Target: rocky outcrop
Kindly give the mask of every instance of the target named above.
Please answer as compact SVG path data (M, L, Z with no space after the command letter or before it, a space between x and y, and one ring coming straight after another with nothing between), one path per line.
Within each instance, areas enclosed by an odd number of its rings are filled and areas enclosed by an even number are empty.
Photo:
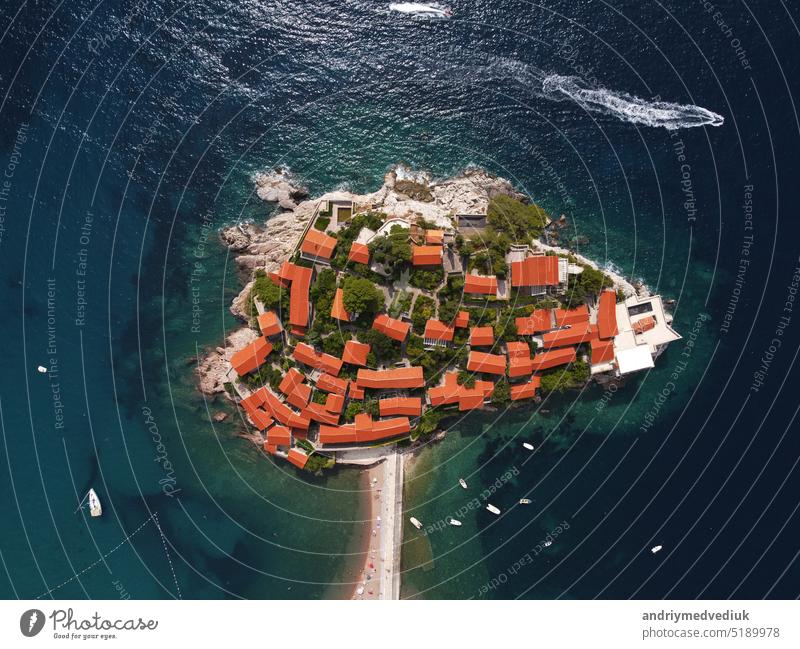
M225 385L228 381L228 373L231 369L230 358L234 353L254 340L259 336L258 332L248 327L244 327L233 332L226 338L226 347L218 347L203 358L198 367L197 371L199 378L199 389L206 394L211 395L225 392Z
M306 189L296 184L287 171L279 169L269 173L259 173L254 176L254 181L256 185L256 194L265 202L277 203L281 209L294 210L299 202L307 198L308 194Z

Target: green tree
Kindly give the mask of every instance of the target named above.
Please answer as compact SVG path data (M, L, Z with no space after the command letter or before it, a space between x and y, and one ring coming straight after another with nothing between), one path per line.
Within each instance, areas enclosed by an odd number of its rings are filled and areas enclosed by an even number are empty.
M383 292L370 281L361 277L347 276L343 283L345 309L351 314L357 313L361 317L369 318L373 316L385 306L385 298Z
M498 195L490 201L487 211L487 223L490 229L497 234L504 233L508 235L513 242L522 243L527 243L533 238L540 236L548 220L548 214L544 209L535 204L527 205L506 195Z

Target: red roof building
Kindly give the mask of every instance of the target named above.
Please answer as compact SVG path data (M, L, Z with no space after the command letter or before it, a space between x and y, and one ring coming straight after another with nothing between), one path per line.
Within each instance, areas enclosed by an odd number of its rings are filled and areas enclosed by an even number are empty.
M557 286L559 282L558 257L551 255L542 255L529 257L521 261L512 262L512 287L553 286Z
M591 361L592 365L596 365L602 363L610 362L614 360L615 356L613 340L609 340L591 339Z
M427 266L442 265L443 246L422 246L412 245L412 266Z
M505 374L506 368L506 359L504 355L496 355L475 351L471 351L468 356L467 369L473 372L484 372L499 375Z
M566 364L575 361L577 357L575 348L564 348L562 349L556 349L536 354L533 359L533 371L539 371Z
M483 326L481 327L472 327L470 334L470 346L491 346L494 342L494 329L490 326Z
M388 416L394 416L403 415L417 417L421 416L422 412L422 400L418 397L408 398L396 397L395 398L379 399L379 412L381 417Z
M295 387L287 396L287 402L294 407L302 410L308 403L311 397L311 386L304 383Z
M359 387L355 381L351 380L349 383L349 390L348 395L351 400L363 400L365 397L365 393L364 388Z
M348 340L345 344L342 356L342 361L345 363L362 367L367 365L367 358L370 351L370 345L352 340Z
M300 247L301 252L310 257L317 259L330 260L332 256L337 243L336 239L312 227L307 233Z
M613 290L607 289L602 291L599 297L597 318L598 334L601 339L608 339L618 335L618 330L616 318L616 294Z
M305 377L300 371L295 368L290 368L279 385L279 389L283 394L288 395L299 385L304 381Z
M530 381L522 384L510 386L510 394L511 400L514 401L535 397L536 391L540 386L540 377L534 376Z
M346 322L350 322L350 314L346 311L344 303L344 292L342 288L337 288L334 297L330 314L332 318Z
M312 269L293 265L292 277L290 295L290 323L294 329L293 333L299 333L307 327L309 322L310 312L309 292L313 273Z
M425 235L425 244L432 245L441 246L444 241L444 231L440 230L426 230Z
M557 328L558 327L562 327L589 324L589 313L588 308L585 304L580 306L569 310L559 308L554 310L554 315Z
M456 328L466 328L469 324L470 314L466 311L459 311L452 325Z
M263 335L242 349L233 354L230 361L233 368L239 376L243 376L258 369L272 350L273 346Z
M368 245L354 241L350 249L348 256L348 261L365 264L369 264L370 255Z
M432 406L458 404L460 412L482 407L485 400L490 397L494 389L494 384L490 381L476 381L471 389L457 383L458 372L448 372L444 377L444 384L428 389L428 398Z
M329 354L323 353L317 353L315 349L306 343L300 343L294 348L293 357L295 360L304 364L332 375L337 376L341 370L343 361Z
M324 406L326 410L332 413L341 413L343 409L345 399L344 395L336 393L329 393L326 399Z
M291 433L289 429L283 426L276 425L267 432L267 443L271 445L276 445L287 446L291 444Z
M357 386L361 388L386 389L395 388L420 388L424 386L423 367L416 366L390 369L377 371L365 369L358 370L356 382Z
M533 335L553 329L551 318L551 312L547 309L536 309L528 317L519 317L514 320L518 335Z
M318 377L316 384L316 388L323 391L331 393L339 394L343 396L347 393L348 383L346 379L337 378L329 374L323 373Z
M423 339L438 342L451 342L454 337L454 328L438 320L431 319L426 322Z
M509 358L509 377L514 378L531 375L534 367L533 360L529 355L524 357L520 356Z
M465 276L464 287L464 293L471 294L496 295L498 289L498 285L496 277L469 274Z
M588 323L573 326L567 329L561 329L547 333L542 336L542 346L545 349L575 345L590 341L595 335Z
M330 425L334 425L338 424L340 414L328 411L322 404L314 402L310 402L305 408L302 413L302 416L319 423Z
M293 448L288 451L287 457L288 461L300 469L303 469L307 463L308 459L308 455L302 450L298 448Z
M645 332L655 327L656 322L653 316L648 316L632 323L632 327L635 334L640 334Z
M265 411L259 408L257 408L248 414L256 428L260 431L262 431L270 426L274 421L272 417Z
M357 414L355 423L340 426L320 425L319 432L319 443L326 444L360 443L376 441L410 433L410 420L406 417L398 417L376 421L373 421L369 415L365 413Z
M373 323L372 328L397 341L404 341L408 335L411 325L400 320L391 318L385 314L379 314L375 319Z
M274 311L266 311L258 316L258 325L261 332L265 337L271 337L280 334L282 330L282 325L280 320Z
M528 358L530 357L530 348L527 342L521 341L506 342L507 354L509 359L521 357Z

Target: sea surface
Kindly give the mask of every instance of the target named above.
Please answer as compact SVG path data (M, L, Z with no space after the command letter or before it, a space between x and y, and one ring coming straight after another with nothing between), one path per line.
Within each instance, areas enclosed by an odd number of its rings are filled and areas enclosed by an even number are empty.
M415 19L374 1L28 2L9 0L0 7L0 248L3 366L0 376L0 560L0 596L7 598L347 598L362 560L363 535L370 530L359 472L338 469L319 479L272 460L238 435L244 422L222 399L204 400L194 387L196 357L221 343L236 322L227 309L243 278L216 233L228 224L268 219L271 209L254 196L253 173L285 167L314 193L339 188L369 192L398 161L443 178L477 165L505 177L569 225L561 240L580 236L580 252L673 300L674 327L682 334L652 369L613 391L596 386L546 399L535 408L475 414L451 422L445 439L423 450L409 468L404 507L427 526L424 535L408 526L404 534L402 595L415 598L795 598L799 593L797 355L798 181L798 7L785 1L703 2L452 0L450 20ZM106 512L96 521L77 506L90 486L98 490ZM503 510L497 518L483 508L489 501ZM442 523L448 515L464 522L460 529Z

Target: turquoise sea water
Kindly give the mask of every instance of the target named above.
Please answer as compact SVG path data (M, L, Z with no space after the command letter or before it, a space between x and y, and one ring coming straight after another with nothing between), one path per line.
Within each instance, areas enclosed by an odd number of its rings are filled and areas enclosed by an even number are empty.
M693 339L674 344L651 370L610 395L595 386L544 401L536 410L475 414L452 424L446 438L420 453L405 485L406 511L437 529L404 534L404 597L794 597L797 593L797 448L792 385L796 344L786 342L770 362L760 390L750 389L776 331L797 260L796 227L789 208L796 203L796 43L792 9L764 2L727 7L724 13L752 63L749 71L699 3L454 2L451 21L413 21L390 15L383 3L223 2L194 3L5 6L0 142L5 185L0 187L5 363L0 381L3 445L0 595L7 597L99 598L340 597L348 593L367 526L358 473L341 469L317 479L272 461L238 435L243 422L222 400L206 403L194 388L193 359L237 324L227 309L240 284L235 264L215 236L228 223L269 218L269 209L253 197L252 173L285 165L315 193L342 186L361 192L376 189L389 166L400 161L442 178L477 164L507 178L590 240L580 251L676 300L674 328ZM669 131L543 93L543 78L573 74L611 93L700 105L724 116L724 126ZM89 485L99 491L107 513L98 521L73 512ZM486 492L503 516L465 505ZM753 185L753 230L745 230L746 187ZM739 259L751 233L750 262L742 280ZM463 528L437 525L457 512ZM729 329L723 326L734 294L737 298ZM199 323L192 320L192 298L200 302ZM522 438L537 445L534 455L522 450ZM211 419L219 410L230 414L222 424ZM791 319L785 341L797 339Z

